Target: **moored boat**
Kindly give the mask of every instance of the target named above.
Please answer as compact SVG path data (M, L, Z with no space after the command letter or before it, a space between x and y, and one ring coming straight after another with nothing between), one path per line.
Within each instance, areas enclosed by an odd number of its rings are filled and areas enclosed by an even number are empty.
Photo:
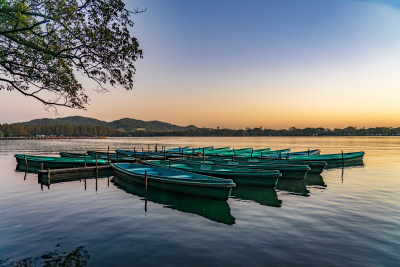
M233 168L264 170L278 170L282 174L281 178L296 179L303 180L311 169L308 165L304 164L282 164L271 162L270 163L264 162L253 163L251 162L246 162L227 160L222 159L218 160L210 160L206 159L203 163L208 164ZM179 160L179 162L198 163L202 163L202 159L197 158L195 159L185 159Z
M24 165L28 165L29 167L40 168L43 163L43 168L47 169L48 168L52 169L61 168L67 168L80 167L87 166L104 165L108 164L106 160L100 159L96 160L91 158L86 158L86 160L83 158L72 158L62 157L40 156L27 155L19 154L15 154L14 156L16 159L18 164Z
M173 191L186 194L226 201L230 196L232 188L236 184L230 179L224 179L177 170L172 168L165 168L161 167L130 163L114 163L110 165L118 174L128 179L144 184L146 183L146 176L147 178L147 186L165 190Z
M276 163L281 164L293 164L308 165L311 169L307 172L310 174L321 174L326 166L328 164L324 161L311 161L303 160L305 161L297 160L283 160L264 158L236 158L235 161L238 161L248 163L256 163L254 164L262 163L260 164L267 163L272 164Z
M148 152L144 151L128 150L116 150L116 153L129 157L132 157L144 160L153 159L165 159L181 157L181 155L177 153L168 153L164 151L165 152Z
M88 151L85 156L85 153L81 153L61 152L59 153L61 157L74 158L86 158L95 159L101 159L106 160L112 162L132 162L136 160L134 159L136 158L127 156L117 153L110 153L102 152Z
M281 174L278 170L270 170L250 169L238 168L227 166L222 166L198 163L189 163L177 161L160 160L158 161L147 161L144 163L155 166L160 166L164 167L173 168L186 171L196 173L233 180L237 185L245 185L265 187L275 187L277 181Z
M365 152L361 151L357 152L345 153L329 154L313 155L293 156L288 158L289 161L293 160L298 161L324 161L329 165L337 165L349 163L354 162L362 161Z

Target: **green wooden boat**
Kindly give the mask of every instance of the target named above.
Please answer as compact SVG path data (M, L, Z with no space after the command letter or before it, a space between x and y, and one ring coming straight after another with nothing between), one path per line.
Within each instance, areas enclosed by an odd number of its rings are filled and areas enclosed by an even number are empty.
M144 160L149 159L162 159L167 158L165 159L173 158L177 158L182 156L181 154L175 153L159 152L148 152L144 151L128 150L116 150L116 153L128 157L132 157ZM103 152L104 155L108 154ZM101 152L95 152L98 154Z
M115 175L111 181L114 185L128 193L138 196L142 199L146 210L148 201L163 205L163 207L180 211L186 213L195 214L216 222L231 225L235 224L235 218L232 216L229 204L225 201L221 201L212 199L199 197L191 195L177 193L171 191L161 190L154 188L150 188L146 191L145 187L143 184L135 182L130 179L125 178L119 175Z
M92 151L89 151L92 153L86 152L86 158L95 159L97 155L97 159L110 160L110 162L116 162L114 163L123 162L134 162L136 158L132 157L124 156L124 155L116 153L109 153L109 155L106 154L108 153L96 153ZM59 153L61 157L74 158L85 158L85 153L77 153L65 152L61 152Z
M112 163L111 166L117 174L133 181L146 184L146 174L147 176L147 184L149 188L154 188L171 191L213 199L226 201L230 196L232 188L236 184L230 179L224 179L177 170L172 168L165 168L161 167L130 163Z
M61 157L39 156L28 155L18 154L13 155L16 159L18 164L23 165L28 165L28 167L41 168L41 164L43 164L43 168L47 169L48 168L53 169L64 168L83 167L85 164L85 158L71 158ZM96 166L96 160L91 158L86 158L86 166ZM106 160L98 159L97 161L97 165L106 165L108 164Z
M346 153L328 154L315 155L295 156L289 157L288 161L292 160L301 161L323 161L327 162L328 166L332 164L333 165L338 165L347 163L354 162L362 161L365 152L361 151L359 152Z
M173 162L165 160L159 161L146 161L145 163L150 165L157 166L167 167L206 175L228 179L232 179L236 184L241 185L248 185L253 186L268 187L272 188L276 186L277 181L281 174L278 170L245 169L234 167L228 166L224 166L205 164L199 163Z
M212 148L203 149L205 148L199 148L195 149L195 148L183 150L183 154L188 155L197 155L199 152L202 156L203 154L208 155L212 155L225 152L230 150L230 147L226 147L216 148L210 147Z
M238 150L234 150L224 151L220 153L212 154L205 154L207 155L211 155L223 157L238 158L251 158L260 157L268 155L273 155L281 153L290 151L290 149L289 148L285 149L270 151L272 150L262 149L264 150L255 151L250 148L246 148L248 149Z
M281 178L296 179L302 180L306 177L308 172L311 168L307 165L303 164L302 165L296 164L298 165L292 164L282 164L270 162L260 162L256 163L246 162L227 160L207 160L203 162L198 158L196 159L189 159L179 160L179 162L197 163L201 163L221 166L225 167L229 167L245 169L249 169L272 170L278 170L282 174Z
M266 163L271 164L289 164L289 165L293 164L307 165L311 168L310 169L307 174L321 174L327 165L328 164L324 161L311 161L303 160L305 161L297 160L282 160L263 158L236 158L235 161L237 161L254 164L258 164L258 163L262 164ZM211 161L215 158L210 158Z

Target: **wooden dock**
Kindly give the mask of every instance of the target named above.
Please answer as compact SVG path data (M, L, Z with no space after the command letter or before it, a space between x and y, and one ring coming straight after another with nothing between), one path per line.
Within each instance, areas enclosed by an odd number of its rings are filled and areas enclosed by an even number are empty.
M48 185L52 183L71 181L89 177L106 175L107 174L112 174L112 169L110 165L103 166L95 166L75 168L54 169L40 170L38 172L38 183Z

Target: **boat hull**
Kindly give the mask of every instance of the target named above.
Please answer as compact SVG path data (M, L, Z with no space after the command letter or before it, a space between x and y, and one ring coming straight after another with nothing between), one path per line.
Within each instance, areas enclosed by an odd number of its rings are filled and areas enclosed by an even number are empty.
M15 155L17 163L21 165L28 165L28 167L36 168L38 169L42 167L42 163L44 169L56 169L63 168L84 167L85 165L85 160L81 158L73 158L51 157L44 157L26 156L26 161L24 155L19 155ZM86 159L86 166L96 166L96 160L90 159ZM107 165L107 162L103 160L97 160L97 165Z
M153 188L181 193L191 195L207 198L225 201L229 199L233 185L215 185L196 183L187 183L184 181L173 181L166 179L161 179L148 175L147 178L147 185L149 188ZM138 174L130 172L122 168L118 167L118 164L111 164L114 170L118 175L135 182L140 183L144 186L146 185L146 180L144 174Z

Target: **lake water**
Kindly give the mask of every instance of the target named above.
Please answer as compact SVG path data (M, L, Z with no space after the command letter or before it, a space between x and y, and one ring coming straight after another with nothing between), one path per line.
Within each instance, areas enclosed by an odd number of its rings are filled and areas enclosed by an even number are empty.
M169 137L165 138L116 138L93 140L36 140L0 141L0 266L33 266L47 264L102 266L153 266L157 265L172 266L262 266L273 265L364 266L399 266L400 258L400 137L299 137L209 138ZM279 189L269 189L237 187L228 201L224 202L149 190L146 198L144 188L123 181L113 176L52 184L48 187L38 184L36 174L16 171L15 153L56 155L60 151L77 151L115 149L147 148L147 144L169 147L214 145L216 147L229 146L237 148L247 147L280 149L289 147L294 151L320 148L323 153L335 153L365 150L364 165L326 170L320 175L311 176L304 182L287 182L280 185Z

